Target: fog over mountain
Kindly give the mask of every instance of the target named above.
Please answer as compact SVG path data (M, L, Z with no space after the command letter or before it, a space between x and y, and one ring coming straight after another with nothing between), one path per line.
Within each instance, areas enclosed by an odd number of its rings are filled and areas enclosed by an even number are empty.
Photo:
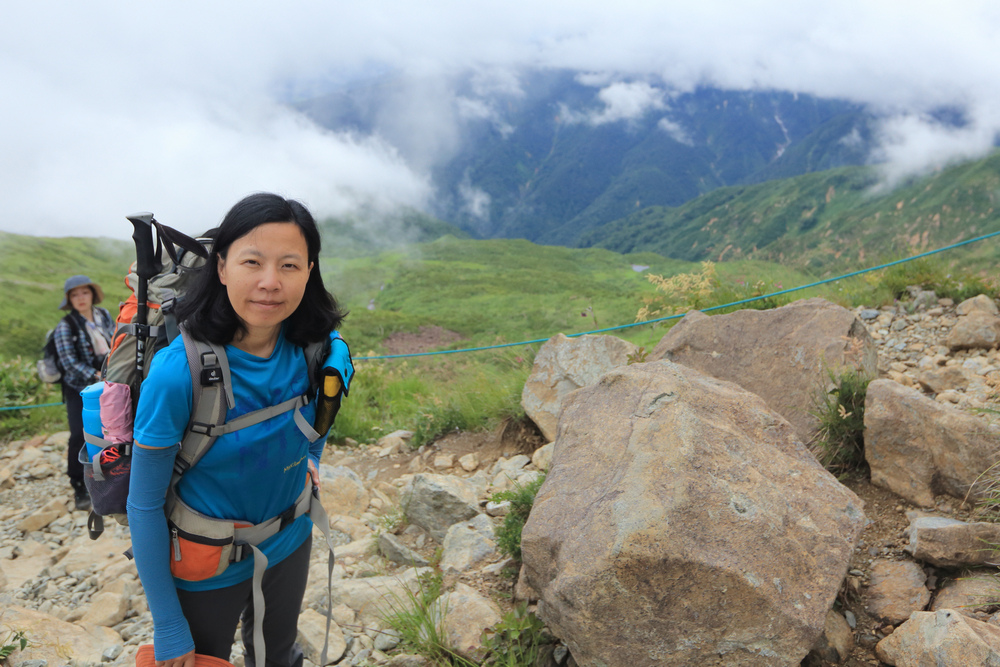
M484 185L451 170L476 128L488 123L497 148L517 131L504 111L528 104L539 73L571 72L573 94L555 105L563 127L627 133L630 127L654 125L676 145L696 148L699 139L677 111L677 102L706 89L761 94L777 90L855 107L871 117L865 158L883 163L887 180L988 152L1000 128L1000 93L994 42L1000 26L1000 6L990 2L936 3L831 2L820 6L779 2L706 2L684 7L645 2L428 2L332 3L307 0L280 5L181 2L152 7L101 0L83 4L22 3L7 8L0 30L0 188L6 205L0 229L31 234L128 236L123 214L152 209L165 222L194 233L214 224L238 197L256 190L273 190L302 199L320 215L342 215L358 209L383 213L404 205L430 211L449 210L441 178L451 179L469 211L488 211ZM303 111L313 100L379 85L391 88L367 106L359 102L353 122L326 128Z

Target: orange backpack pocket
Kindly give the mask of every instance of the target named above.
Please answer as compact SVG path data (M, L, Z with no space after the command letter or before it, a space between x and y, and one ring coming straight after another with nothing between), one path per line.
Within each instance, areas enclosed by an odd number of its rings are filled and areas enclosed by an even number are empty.
M199 581L219 575L227 569L232 555L236 527L243 523L208 517L192 509L177 499L168 519L168 526L170 530L170 569L174 577L189 581Z

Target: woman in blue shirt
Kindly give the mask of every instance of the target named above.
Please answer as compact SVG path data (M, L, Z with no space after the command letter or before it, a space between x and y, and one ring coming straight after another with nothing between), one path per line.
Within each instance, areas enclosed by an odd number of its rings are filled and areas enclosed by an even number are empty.
M345 314L323 284L319 269L320 236L312 215L299 202L264 193L248 196L233 207L213 235L214 247L196 285L178 306L178 319L192 338L224 347L229 364L234 406L228 410L227 420L306 394L310 383L303 347L330 338L332 346L346 345L335 331ZM192 410L192 380L181 336L154 357L137 406L128 512L136 563L153 617L156 667L194 667L195 652L229 660L234 632L241 617L247 667L254 667L254 591L251 582L255 557L231 563L221 573L195 581L173 577L170 569L174 551L163 508L179 443L188 425ZM219 436L206 455L185 473L175 488L178 499L201 515L254 525L282 514L298 499L309 477L315 478L325 434L313 443L296 426L292 410L235 432ZM296 667L302 663L302 652L295 643L298 616L307 580L312 523L308 514L300 515L257 546L268 564L261 583L265 612L262 624L267 666ZM314 404L300 409L308 424L313 422Z

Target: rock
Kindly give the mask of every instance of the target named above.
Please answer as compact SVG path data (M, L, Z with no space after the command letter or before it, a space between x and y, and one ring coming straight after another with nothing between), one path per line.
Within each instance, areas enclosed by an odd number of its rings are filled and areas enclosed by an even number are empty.
M410 595L416 595L420 589L419 575L430 572L430 568L410 568L397 575L334 580L331 595L331 606L343 604L357 612L359 623L366 626L377 623L388 614L396 610L407 608L410 604Z
M964 498L983 473L995 463L996 444L1000 427L985 420L932 400L915 390L889 380L874 380L868 386L865 407L865 457L870 466L872 483L887 489L918 505L932 507L935 493ZM980 481L973 493L978 492L984 482Z
M511 503L508 499L500 502L496 502L490 501L486 503L485 508L487 515L495 517L506 516L510 511L511 507Z
M955 610L967 616L972 616L979 611L983 611L1000 604L1000 591L997 586L995 569L988 570L974 570L965 572L962 577L947 582L937 591L930 609L932 611L947 609Z
M482 643L484 631L498 624L503 619L495 603L479 594L476 590L465 584L457 583L453 591L444 594L438 601L439 608L444 610L441 629L446 644L463 657L476 663L481 663L487 652Z
M984 522L968 523L951 518L923 516L912 518L911 523L907 529L909 544L903 548L918 560L942 567L954 567L994 563L1000 558L1000 524Z
M419 567L423 567L429 564L427 560L418 553L408 547L394 535L390 533L381 533L378 537L378 541L379 551L389 560L398 564Z
M979 311L972 311L968 315L961 317L946 337L945 344L952 350L975 349L991 349L997 347L1000 342L1000 319L995 315Z
M331 466L321 463L319 469L320 476L321 500L325 508L329 514L344 514L357 517L367 510L370 500L370 495L360 477L350 468L343 466Z
M493 524L489 517L481 513L469 520L454 524L448 530L443 542L443 551L440 566L444 573L460 573L468 571L497 558L496 541Z
M385 663L385 667L429 667L430 662L425 656L404 653L393 656Z
M626 366L606 374L597 385L578 390L568 397L560 418L552 465L522 533L523 580L540 594L538 614L569 647L578 663L632 667L652 661L666 665L792 665L801 661L819 637L865 520L861 501L820 466L797 437L792 426L754 394L677 364L664 361Z
M53 510L32 512L17 525L18 529L25 533L29 533L41 530L66 513L65 510L61 513Z
M993 299L983 293L974 297L967 299L956 306L955 310L956 314L962 316L970 314L973 312L980 312L992 315L1000 315L1000 311Z
M297 643L301 646L305 658L315 665L322 667L335 663L342 658L346 650L346 642L342 631L336 622L331 622L327 650L327 659L325 663L320 660L327 635L326 631L327 617L312 609L307 609L299 614Z
M432 467L438 470L446 470L451 468L454 466L455 460L454 455L449 453L439 453L434 456Z
M377 441L376 446L380 449L379 456L382 457L392 455L400 452L407 448L409 442L415 434L411 431L405 430L396 430L384 436Z
M554 443L550 442L535 451L532 455L531 462L538 470L543 471L547 470L551 464L552 454L554 447Z
M80 619L80 623L100 626L111 627L116 625L124 620L129 608L129 594L106 592L98 592L93 596L89 607Z
M444 475L428 474L415 474L404 494L404 504L409 522L424 528L438 543L442 542L449 527L455 523L469 519L478 514L478 498L471 484L459 478Z
M473 452L459 458L459 464L461 468L467 472L473 472L479 467L480 461L478 455Z
M943 609L933 612L917 612L891 634L876 645L876 654L882 662L900 667L915 666L963 666L1000 664L1000 628L966 617L954 610Z
M576 389L593 384L611 369L626 365L630 354L634 354L637 348L631 343L612 336L589 335L571 338L558 333L542 346L535 358L532 371L524 385L521 402L527 416L532 419L549 441L555 439L557 422L563 400L568 393Z
M823 633L811 652L821 659L831 663L840 663L848 658L855 645L852 628L842 615L832 609L827 612Z
M28 661L38 660L54 666L67 664L66 652L71 651L73 658L80 664L94 663L100 665L105 648L123 643L119 633L106 627L92 626L88 628L61 620L51 615L9 604L4 607L0 623L0 638L5 637L8 630L23 630L30 642L24 651L15 651L8 659L8 664L15 665Z
M961 367L955 366L948 366L937 368L924 371L919 377L919 384L926 391L933 393L938 393L954 389L964 389L968 384L968 380Z
M710 317L696 311L689 313L666 334L649 356L649 360L666 359L685 365L722 380L734 382L763 398L770 408L792 423L802 442L808 442L815 432L816 418L810 414L820 397L832 385L828 372L846 368L861 370L870 377L877 377L876 347L864 324L850 311L820 298L812 298L767 311L745 310Z
M898 561L878 560L872 564L870 576L868 610L871 615L893 624L907 620L913 612L925 609L930 600L930 592L925 585L927 577L920 565L911 561Z

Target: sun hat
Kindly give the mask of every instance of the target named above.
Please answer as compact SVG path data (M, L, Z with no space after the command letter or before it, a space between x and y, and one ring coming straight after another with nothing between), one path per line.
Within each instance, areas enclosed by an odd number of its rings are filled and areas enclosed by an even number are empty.
M146 644L139 647L137 651L135 659L136 667L154 667L155 663L154 648L152 644ZM234 667L231 663L220 658L195 653L195 667Z
M64 297L58 309L69 311L72 307L67 296L70 291L81 286L90 286L94 293L94 297L93 304L95 305L101 302L104 297L101 287L84 275L75 275L67 279L64 284Z

